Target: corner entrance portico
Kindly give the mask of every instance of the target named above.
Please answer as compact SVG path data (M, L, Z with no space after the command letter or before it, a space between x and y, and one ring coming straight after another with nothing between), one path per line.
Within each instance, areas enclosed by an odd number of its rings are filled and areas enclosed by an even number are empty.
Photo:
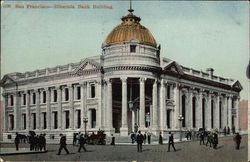
M146 131L150 129L150 124L152 120L151 116L151 121L146 124L146 114L152 115L153 108L152 103L153 90L154 80L152 79L138 78L126 77L121 78L111 78L112 92L112 96L111 100L112 104L112 125L114 129L115 133L119 133L123 136L127 136L129 133L133 132L137 124L139 130Z

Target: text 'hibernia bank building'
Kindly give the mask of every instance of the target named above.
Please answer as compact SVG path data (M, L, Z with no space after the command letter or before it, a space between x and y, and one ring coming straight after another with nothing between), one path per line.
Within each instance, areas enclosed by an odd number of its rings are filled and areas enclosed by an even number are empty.
M57 137L62 132L70 136L79 131L83 132L85 128L84 120L88 120L86 127L87 131L95 132L100 129L105 130L106 134L116 133L122 136L128 136L135 128L136 124L141 131L149 131L156 135L160 132L179 130L180 128L197 130L200 128L204 128L208 130L215 129L223 129L225 126L239 130L239 97L242 87L239 81L218 76L213 75L213 69L209 68L206 72L196 70L182 66L172 60L160 57L160 47L156 42L153 36L148 29L140 24L140 17L135 16L131 8L128 15L121 18L122 23L113 29L106 39L102 46L102 54L99 56L87 58L80 61L80 62L22 73L17 72L8 74L3 77L0 84L3 88L4 112L4 140L8 140L15 132L26 133L31 130L37 133L45 133L49 136Z

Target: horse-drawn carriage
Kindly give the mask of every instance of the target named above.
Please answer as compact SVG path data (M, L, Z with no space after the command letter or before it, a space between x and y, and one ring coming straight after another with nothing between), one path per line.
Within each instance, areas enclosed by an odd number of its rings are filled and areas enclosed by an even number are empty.
M97 133L97 134L92 133L91 135L86 137L86 142L87 144L100 145L105 145L106 143L106 133L105 135L102 131L101 133Z

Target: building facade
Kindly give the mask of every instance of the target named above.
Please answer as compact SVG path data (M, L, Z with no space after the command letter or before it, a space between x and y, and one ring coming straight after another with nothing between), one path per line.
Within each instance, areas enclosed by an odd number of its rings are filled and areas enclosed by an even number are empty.
M13 73L5 75L0 82L3 89L4 121L4 131L3 136L6 141L10 136L16 132L28 133L28 131L32 130L38 133L44 133L57 136L62 132L72 135L75 132L84 131L85 127L83 122L83 118L88 119L87 126L87 130L95 132L99 129L105 130L108 135L112 133L118 133L122 136L127 136L138 126L141 131L150 131L155 135L162 131L179 130L180 128L197 130L200 128L204 128L208 130L215 129L222 129L226 126L239 128L239 104L240 92L242 88L239 81L214 75L211 68L205 72L185 67L172 60L160 56L160 47L148 29L140 24L141 19L133 14L133 10L130 9L127 16L122 17L122 23L113 29L106 39L102 46L102 54L99 56L87 58L76 63L22 73Z
M239 109L240 117L240 124L239 124L241 131L242 131L246 133L248 129L248 100L241 100L239 104L239 107L240 111Z

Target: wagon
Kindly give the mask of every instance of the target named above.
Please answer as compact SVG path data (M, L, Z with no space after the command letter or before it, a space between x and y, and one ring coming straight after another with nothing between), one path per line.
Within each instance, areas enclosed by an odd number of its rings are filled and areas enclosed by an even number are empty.
M106 134L92 134L86 138L86 142L87 144L100 145L105 145L106 143Z

